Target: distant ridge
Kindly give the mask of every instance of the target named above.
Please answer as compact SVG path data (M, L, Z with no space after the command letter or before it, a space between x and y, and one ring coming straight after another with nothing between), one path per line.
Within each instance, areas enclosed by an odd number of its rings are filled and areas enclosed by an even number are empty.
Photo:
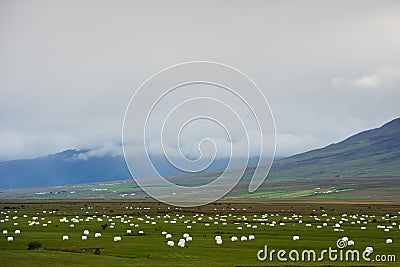
M266 182L273 180L336 177L400 176L400 118L396 118L380 127L358 133L338 143L275 161ZM123 157L105 155L83 159L79 156L91 151L87 150L66 150L66 151L38 158L0 162L0 189L13 188L24 188L43 187L115 181L120 180L130 180L131 178ZM186 175L178 175L171 177L171 181L184 185L196 185L205 184L211 181L220 174L221 170L212 170L200 174ZM246 183L255 169L255 165L249 165L240 184Z

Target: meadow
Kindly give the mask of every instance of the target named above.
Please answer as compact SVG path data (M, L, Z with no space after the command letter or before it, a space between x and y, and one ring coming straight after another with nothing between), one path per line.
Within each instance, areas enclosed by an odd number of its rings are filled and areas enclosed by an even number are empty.
M400 205L396 203L382 202L334 202L325 200L296 202L292 200L268 201L220 201L206 206L194 208L177 208L153 201L114 201L86 200L64 201L14 200L2 202L0 218L0 266L100 266L223 266L308 265L397 266L394 260L399 261L400 241L399 227ZM339 251L336 241L347 237L349 246L342 249L345 253L348 249L360 250L360 261L330 260L326 254L323 261L318 261L321 251L330 247ZM286 253L287 261L278 260L276 253L271 260L259 261L256 254L266 246L271 250L298 250L300 254L299 261L289 259ZM308 249L316 251L317 260L301 261L301 252ZM361 255L368 246L374 249L369 262L362 259ZM28 250L28 244L37 241L41 244L40 248ZM376 255L383 255L387 262L377 262ZM68 240L63 240L63 236L68 236ZM8 241L11 236L14 241Z

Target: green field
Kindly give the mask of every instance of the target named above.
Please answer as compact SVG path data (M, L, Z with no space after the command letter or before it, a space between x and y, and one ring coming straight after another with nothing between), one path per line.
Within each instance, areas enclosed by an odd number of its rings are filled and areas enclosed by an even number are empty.
M306 249L316 250L317 259L323 249L337 249L336 241L345 236L354 241L354 246L349 246L342 250L355 249L360 250L360 261L330 261L326 254L323 265L397 266L395 262L377 263L374 257L379 254L400 261L400 244L399 219L400 205L396 203L376 202L338 202L334 203L323 200L312 202L275 201L271 202L223 201L202 207L182 209L168 206L152 201L26 201L3 201L0 217L0 231L7 230L0 238L0 266L116 266L203 266L308 265L321 265L320 261L279 261L275 254L272 261L261 262L257 258L257 252L267 245L269 249L289 251L295 249L301 252ZM361 254L367 246L372 246L374 250L370 257L371 262L363 261ZM182 248L176 245L184 233L188 233L193 239ZM43 246L36 250L28 250L28 242L39 241ZM172 248L168 246L163 231L169 232L175 244ZM254 235L254 240L240 241L240 237ZM222 237L223 243L219 246L214 239L218 235ZM84 230L90 230L86 240L81 240ZM341 224L341 232L334 231L336 222ZM113 241L114 236L119 236L123 239L119 242ZM233 242L229 239L233 236L239 237L239 241ZM392 238L393 244L386 244L386 238ZM69 240L62 240L62 235L69 235ZM296 234L301 238L296 241L291 240ZM13 242L6 241L9 236L15 237ZM94 238L96 232L101 233L101 237ZM378 225L385 227L387 231L377 228ZM21 230L21 234L14 234L16 229ZM131 229L131 234L127 234L127 229Z
M267 179L261 187L254 193L248 193L248 177L244 177L244 182L240 182L224 199L231 200L235 200L242 199L247 200L255 199L264 200L283 199L304 200L311 201L317 199L342 200L353 201L353 200L362 201L364 200L373 201L379 200L384 201L396 202L400 201L400 196L398 193L400 189L400 176L394 176L392 177L357 177L325 178L313 178L290 180L282 180L272 181ZM105 183L100 183L76 185L71 185L42 188L20 189L10 189L0 191L0 199L36 199L40 200L63 199L108 199L135 200L150 199L139 187L133 180L124 180ZM205 180L209 177L203 177Z

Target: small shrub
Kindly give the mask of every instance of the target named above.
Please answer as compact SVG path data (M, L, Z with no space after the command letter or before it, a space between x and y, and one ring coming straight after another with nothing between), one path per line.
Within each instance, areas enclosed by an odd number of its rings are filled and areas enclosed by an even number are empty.
M32 250L39 249L43 246L42 245L39 241L33 241L29 243L28 246L28 250Z

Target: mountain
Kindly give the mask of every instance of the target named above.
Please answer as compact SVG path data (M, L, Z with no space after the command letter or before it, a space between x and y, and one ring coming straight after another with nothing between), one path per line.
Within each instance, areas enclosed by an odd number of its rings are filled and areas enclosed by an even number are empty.
M269 175L272 180L277 179L288 179L349 176L356 177L379 176L393 176L400 175L400 118L396 118L380 127L358 133L338 143L296 155L280 160L275 161Z
M266 182L273 180L313 178L342 177L400 176L400 117L385 124L381 127L356 134L336 144L275 161ZM91 150L68 150L63 152L37 158L0 162L0 189L11 188L25 188L80 184L132 179L123 157L119 156L102 155L86 157L85 155L90 155ZM197 174L185 175L179 175L170 168L161 165L161 170L164 174L173 175L169 180L182 185L196 185L205 184L211 181L220 174L222 170L213 170ZM255 165L249 165L240 184L244 184L248 181L255 169ZM214 169L221 168L221 163L215 163Z
M305 181L304 179L311 179L315 181L320 178L357 177L396 177L400 176L400 117L389 122L378 128L361 132L350 137L336 144L332 144L328 146L274 161L268 176L263 185L260 189L269 188L279 181L285 182L294 180ZM184 186L193 186L204 185L209 183L222 174L222 170L214 170L201 173L186 175L179 175L168 177L168 180L176 184ZM247 187L257 166L249 164L242 178L233 191L247 192ZM228 176L237 176L237 172L233 169L225 175ZM266 164L262 164L257 168L265 168Z
M0 188L24 188L48 186L88 183L128 179L131 177L122 156L109 156L107 155L99 157L82 158L81 156L86 154L89 150L67 150L60 153L40 157L32 159L28 159L0 162Z
M122 152L121 146L121 152L114 155L110 155L106 153L96 153L95 150L77 150L79 149L68 150L58 153L31 159L16 160L10 161L0 162L0 189L13 188L24 188L45 187L63 185L86 184L100 182L107 182L121 180L129 180L132 178L126 165ZM152 156L152 161L159 172L165 176L172 175L180 175L184 173L166 163L165 157ZM227 159L220 159L213 162L209 169L213 170L222 168L226 165ZM253 157L249 162L258 162Z

